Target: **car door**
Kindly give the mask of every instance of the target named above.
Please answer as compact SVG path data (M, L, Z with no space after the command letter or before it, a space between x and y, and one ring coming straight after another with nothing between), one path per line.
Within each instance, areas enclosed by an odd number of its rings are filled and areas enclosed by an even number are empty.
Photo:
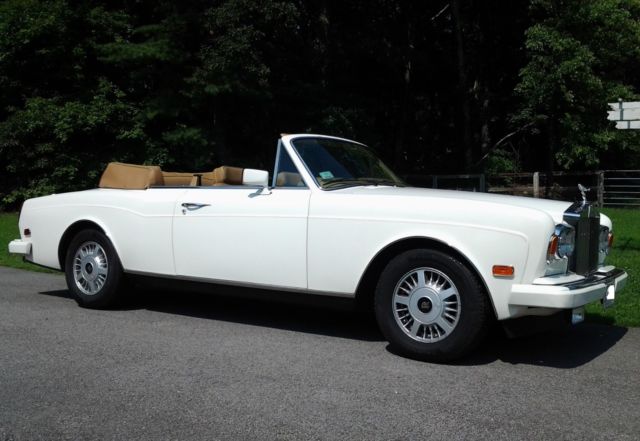
M178 276L211 281L301 289L307 289L306 253L307 239L307 218L310 196L309 188L274 188L270 190L257 187L236 186L190 188L180 197L175 206L173 228L173 245L176 272Z

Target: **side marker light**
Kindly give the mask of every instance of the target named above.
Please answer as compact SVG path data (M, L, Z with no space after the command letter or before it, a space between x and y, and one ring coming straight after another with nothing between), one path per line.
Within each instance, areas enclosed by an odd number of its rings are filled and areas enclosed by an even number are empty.
M493 275L495 277L511 277L514 275L515 271L513 266L507 265L494 265L492 269Z
M552 258L557 255L559 243L559 237L555 235L553 235L550 241L548 246L548 250L547 254L548 258Z

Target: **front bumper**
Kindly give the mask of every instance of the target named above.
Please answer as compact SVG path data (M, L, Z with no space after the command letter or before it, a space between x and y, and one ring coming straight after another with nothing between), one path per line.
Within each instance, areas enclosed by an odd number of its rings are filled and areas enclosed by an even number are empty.
M602 300L605 306L611 305L616 293L625 286L628 274L620 269L608 267L585 277L556 285L542 284L513 284L509 300L509 305L560 309L571 309L580 307L597 300Z
M19 239L15 239L17 240L12 240L9 244L8 249L9 247L9 253L22 255L27 256L31 254L31 250L32 246L31 242Z

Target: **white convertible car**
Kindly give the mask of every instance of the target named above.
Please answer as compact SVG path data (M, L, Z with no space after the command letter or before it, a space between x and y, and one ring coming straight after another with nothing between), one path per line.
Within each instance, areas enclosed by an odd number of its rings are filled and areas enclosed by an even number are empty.
M279 141L272 182L267 171L222 166L208 173L178 173L162 171L159 167L110 163L96 189L29 199L22 208L19 224L21 238L8 244L11 252L24 255L27 261L64 271L69 288L82 306L105 308L117 301L125 275L140 275L295 292L303 296L317 295L347 297L372 305L381 330L392 346L410 356L438 362L463 356L481 340L492 321L563 313L577 322L584 317L583 305L599 300L607 306L625 283L628 274L604 263L612 241L611 219L599 214L587 201L573 203L477 193L406 187L365 145L344 139L317 135L283 135Z

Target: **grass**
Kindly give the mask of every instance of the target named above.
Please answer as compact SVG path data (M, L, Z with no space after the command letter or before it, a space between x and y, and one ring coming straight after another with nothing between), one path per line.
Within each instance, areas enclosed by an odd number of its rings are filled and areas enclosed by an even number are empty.
M616 294L615 306L605 311L598 302L587 306L587 321L605 323L625 326L640 327L640 210L624 209L604 209L604 213L613 219L615 237L613 249L606 263L625 269L629 275L625 289ZM14 213L0 213L0 265L42 272L54 272L22 261L22 257L8 254L8 242L19 237L18 222L18 215Z
M605 263L627 270L628 275L627 284L623 290L616 294L615 304L612 308L605 310L597 303L588 305L586 309L588 321L614 324L624 326L640 327L640 209L603 209L603 212L613 220L614 242L612 250Z
M0 265L16 268L26 269L39 272L46 272L51 273L55 271L40 267L23 261L22 256L9 254L8 249L8 243L14 239L20 238L20 235L18 225L18 213L0 213Z

